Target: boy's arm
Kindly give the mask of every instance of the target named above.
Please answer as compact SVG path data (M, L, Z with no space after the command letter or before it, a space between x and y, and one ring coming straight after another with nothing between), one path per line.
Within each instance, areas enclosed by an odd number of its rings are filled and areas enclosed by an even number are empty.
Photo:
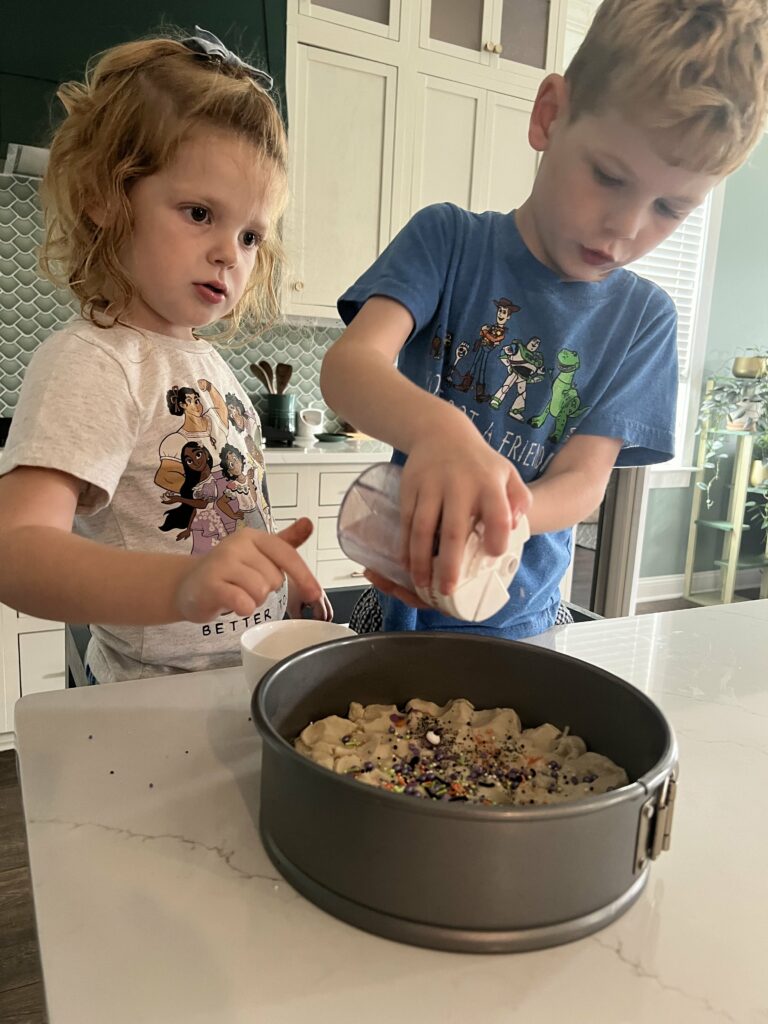
M402 304L379 295L368 300L324 359L321 374L321 390L329 406L360 429L388 443L408 455L402 483L401 504L403 531L407 550L403 552L416 586L428 586L432 575L432 552L436 528L440 525L440 553L442 589L449 594L455 586L461 557L473 518L481 518L485 525L485 548L493 555L505 551L510 527L530 503L530 493L509 461L492 450L461 410L414 385L399 372L393 362L413 331L413 317Z
M570 438L552 459L542 476L530 484L533 500L528 515L532 535L553 532L574 526L597 508L602 501L609 478L622 444L622 439L601 436L576 434Z
M0 506L3 510L3 528L0 532L0 602L37 617L69 622L152 625L188 620L207 622L226 607L246 616L265 600L267 593L282 586L285 572L295 583L299 593L308 604L319 600L323 592L295 548L308 537L312 529L308 519L300 520L277 536L257 531L239 531L204 557L123 551L71 534L82 480L55 470L21 466L0 478Z

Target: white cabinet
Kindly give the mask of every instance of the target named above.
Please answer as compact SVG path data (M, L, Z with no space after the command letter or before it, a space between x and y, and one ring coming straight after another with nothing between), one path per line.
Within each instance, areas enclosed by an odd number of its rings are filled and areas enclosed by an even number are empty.
M330 465L326 463L301 466L296 503L290 508L273 506L276 523L279 530L301 516L308 516L315 526L312 536L298 549L325 589L352 587L364 584L362 567L346 558L338 543L336 530L338 510L344 495L357 476L371 464L367 462ZM275 489L282 489L281 478L292 476L296 471L287 467L268 464L268 476L271 495ZM382 453L381 461L386 461L389 456Z
M476 212L491 210L507 211L524 201L530 191L535 174L537 154L528 145L527 139L530 103L515 97L432 76L419 75L411 200L411 214L434 202L451 202ZM445 132L446 123L451 126L450 132Z
M395 110L396 68L369 60L301 45L296 52L296 105L291 122L292 164L291 191L296 203L290 224L292 265L289 283L292 313L336 313L325 308L372 262L391 238L391 195Z
M425 204L449 201L478 212L488 209L510 210L528 196L537 160L527 141L528 119L540 80L561 64L564 0L418 0L400 4L390 0L290 0L288 7L286 73L289 115L291 200L286 223L286 246L289 262L282 307L287 314L336 317L336 299L372 263L406 221Z
M507 72L515 64L543 69L546 65L550 38L557 33L558 5L547 0L421 0L421 16L419 43L422 48L472 62L495 71Z
M65 688L64 629L63 624L21 614L0 604L0 703L0 750L12 746L13 736L13 711L16 701L23 695Z
M310 17L336 25L388 38L397 39L399 34L401 0L299 0L299 12L306 17Z

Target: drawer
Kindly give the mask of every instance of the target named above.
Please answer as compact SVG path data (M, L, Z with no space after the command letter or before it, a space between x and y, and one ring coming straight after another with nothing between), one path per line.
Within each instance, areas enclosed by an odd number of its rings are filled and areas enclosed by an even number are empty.
M354 586L367 585L362 566L345 558L317 562L317 579L325 589Z
M18 635L21 695L63 689L65 685L65 634L63 629L59 629Z
M298 502L298 472L283 473L272 470L267 470L267 484L271 503L273 508L286 507L295 507Z
M340 551L337 535L337 516L320 516L317 521L317 547L319 552L334 551Z
M359 472L320 472L319 477L319 505L339 505L346 492L359 475Z

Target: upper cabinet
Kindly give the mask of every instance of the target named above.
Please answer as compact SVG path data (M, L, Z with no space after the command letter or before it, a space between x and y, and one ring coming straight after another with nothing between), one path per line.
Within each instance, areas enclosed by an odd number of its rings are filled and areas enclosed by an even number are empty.
M528 121L538 85L546 73L560 67L565 0L366 0L288 0L286 79L289 121L291 193L285 240L290 265L282 298L285 313L337 318L336 299L377 257L414 212L428 204L449 201L474 211L513 209L527 197L536 170L536 156L527 142Z
M401 0L299 0L299 12L302 16L328 22L335 25L369 33L392 39L399 39L400 8Z
M546 66L549 37L557 25L550 23L555 10L550 0L421 0L420 47L435 51L501 71L515 63L542 69Z
M335 315L335 299L373 261L391 237L391 195L395 118L396 68L373 61L299 44L297 49L296 74L297 95L291 119L291 205L288 216L291 268L287 286L291 313Z

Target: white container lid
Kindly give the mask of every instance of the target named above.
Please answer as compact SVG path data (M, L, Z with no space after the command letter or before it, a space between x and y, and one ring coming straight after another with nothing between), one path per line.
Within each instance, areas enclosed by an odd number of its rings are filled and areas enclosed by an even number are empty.
M478 523L468 539L461 565L459 579L456 587L450 595L441 594L439 587L439 577L436 573L429 588L417 588L418 596L433 607L446 614L465 621L477 622L486 620L500 610L508 601L508 589L519 567L524 545L531 535L527 518L522 514L517 525L510 533L506 551L500 556L487 555L482 545L483 523Z

